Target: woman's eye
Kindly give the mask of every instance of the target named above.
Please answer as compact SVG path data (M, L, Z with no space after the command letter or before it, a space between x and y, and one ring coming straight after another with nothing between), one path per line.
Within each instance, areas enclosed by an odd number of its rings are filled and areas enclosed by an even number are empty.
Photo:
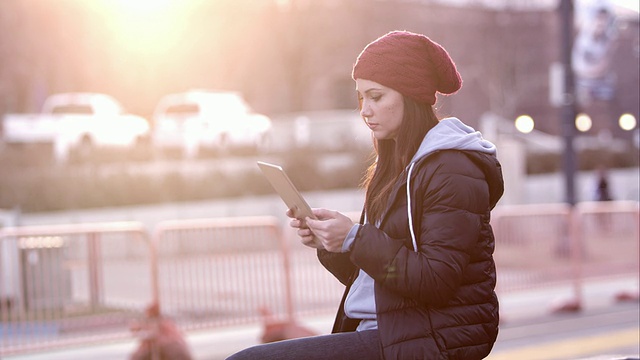
M381 95L374 95L376 96L371 96L371 99L375 102L377 102L379 99L380 101Z

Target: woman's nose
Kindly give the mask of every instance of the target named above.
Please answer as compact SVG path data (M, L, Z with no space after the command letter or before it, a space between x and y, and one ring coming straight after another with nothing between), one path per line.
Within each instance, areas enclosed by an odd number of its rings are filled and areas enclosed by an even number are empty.
M370 107L363 103L362 107L360 111L360 115L363 117L369 117L372 115Z

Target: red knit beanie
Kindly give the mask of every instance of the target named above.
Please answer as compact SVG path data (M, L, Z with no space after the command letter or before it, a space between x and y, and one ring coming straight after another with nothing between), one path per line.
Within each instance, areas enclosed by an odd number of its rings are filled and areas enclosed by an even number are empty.
M453 94L462 87L462 80L453 61L447 52L442 46L423 35L404 31L392 31L367 45L359 55L353 68L352 76L354 80L359 78L370 80L391 88L417 101L434 105L436 101L436 92L444 94Z

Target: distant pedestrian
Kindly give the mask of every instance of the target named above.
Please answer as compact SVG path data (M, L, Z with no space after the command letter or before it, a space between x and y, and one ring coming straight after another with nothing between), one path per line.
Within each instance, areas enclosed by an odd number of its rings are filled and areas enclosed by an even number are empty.
M498 333L498 300L495 293L496 271L493 258L494 236L489 222L490 212L503 194L503 180L495 146L482 138L480 133L453 117L439 120L435 113L436 93L451 94L460 90L462 81L454 63L444 48L424 35L403 31L394 31L382 36L365 47L358 57L352 72L359 100L360 114L372 133L376 158L366 173L364 185L366 193L361 223L354 224L350 218L336 211L314 208L315 219L291 219L291 226L297 230L303 244L315 248L320 261L346 288L333 329L333 334L288 340L255 346L233 355L228 359L482 359L490 353ZM290 208L286 215L294 216Z
M606 168L600 165L596 172L595 196L595 201L602 202L612 201L613 199L611 195L608 172ZM597 229L600 233L600 235L610 235L612 228L612 223L613 221L612 214L607 212L595 213Z
M613 200L610 192L610 188L608 176L608 172L605 167L601 167L597 169L596 187L595 192L595 201L609 201Z

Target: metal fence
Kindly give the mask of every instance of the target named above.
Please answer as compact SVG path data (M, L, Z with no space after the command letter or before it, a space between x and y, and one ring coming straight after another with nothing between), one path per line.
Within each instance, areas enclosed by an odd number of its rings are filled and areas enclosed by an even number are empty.
M162 313L175 321L182 330L211 329L233 325L261 323L266 312L276 319L290 320L296 317L335 313L344 287L318 263L315 252L298 243L293 229L282 225L275 217L240 217L167 221L160 223L150 232L139 223L132 222L8 228L0 229L0 355L30 352L78 344L130 338L129 325L143 316L145 306L155 302L161 305ZM600 203L581 203L572 208L561 204L498 207L494 212L492 222L496 237L495 258L499 277L497 291L499 296L525 290L564 286L573 294L574 304L581 304L583 282L588 278L625 274L638 275L639 212L637 202L604 202ZM351 217L356 220L360 215L352 212Z
M254 217L250 218L210 219L173 221L160 224L154 235L157 248L159 300L164 312L178 321L182 328L187 329L233 325L259 321L258 310L262 307L271 309L277 313L286 313L290 305L290 298L287 293L288 286L287 256L288 250L283 242L278 221L271 217Z
M152 253L146 229L137 223L114 223L6 228L0 230L0 355L62 346L121 338L128 335L122 331L140 306L151 299L150 287L153 283L151 276L150 260Z
M519 291L556 286L565 286L570 294L564 303L539 305L549 307L556 306L556 310L580 310L583 302L583 280L625 274L633 274L637 280L640 264L638 246L640 239L638 202L621 201L580 203L572 208L566 204L517 205L500 207L494 212L492 223L496 238L496 249L494 255L498 272L497 292L499 296ZM621 294L631 289L620 289Z

